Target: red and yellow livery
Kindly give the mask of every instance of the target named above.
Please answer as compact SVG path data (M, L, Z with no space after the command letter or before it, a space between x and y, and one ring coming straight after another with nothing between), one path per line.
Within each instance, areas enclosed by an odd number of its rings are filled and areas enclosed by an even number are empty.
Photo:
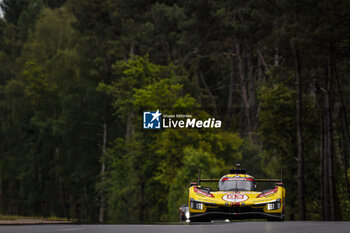
M186 221L198 221L225 220L246 219L253 219L264 218L270 220L284 221L285 215L285 189L283 186L282 179L256 179L252 176L247 174L245 170L239 169L232 169L229 174L225 175L220 179L199 179L197 183L192 184L189 190L188 206L186 216ZM276 182L275 186L271 189L261 191L257 191L257 182ZM209 188L200 185L204 182L218 182L218 191L213 191Z

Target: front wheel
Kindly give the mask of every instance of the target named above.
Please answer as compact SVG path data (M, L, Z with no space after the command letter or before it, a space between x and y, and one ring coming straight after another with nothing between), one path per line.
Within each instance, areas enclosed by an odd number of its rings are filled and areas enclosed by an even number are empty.
M190 219L190 222L210 222L211 220L207 218L203 218L202 216L202 218L198 217L199 218Z
M190 222L209 222L212 220L207 217L202 217L204 216L199 217L198 215L198 217L194 216L190 213Z
M281 222L285 221L285 212L284 209L280 215L276 215L276 217L271 217L267 218L267 221L276 222Z

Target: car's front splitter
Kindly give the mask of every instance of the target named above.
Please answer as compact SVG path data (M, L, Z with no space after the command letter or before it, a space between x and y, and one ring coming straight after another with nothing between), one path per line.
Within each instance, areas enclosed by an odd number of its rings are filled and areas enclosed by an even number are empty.
M283 220L283 215L279 213L280 214L273 214L261 212L253 212L237 213L217 212L209 212L207 213L191 213L190 216L190 221L205 220L227 220L225 219L233 220L254 219L268 219Z

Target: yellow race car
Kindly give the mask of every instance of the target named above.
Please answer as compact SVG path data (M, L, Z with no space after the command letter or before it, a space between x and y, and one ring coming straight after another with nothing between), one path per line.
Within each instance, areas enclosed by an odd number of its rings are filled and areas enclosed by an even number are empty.
M200 174L197 183L192 183L189 192L188 207L185 214L187 222L199 222L215 220L257 219L265 219L273 221L284 221L285 217L285 189L282 182L282 175L280 179L256 179L252 176L247 174L245 169L241 169L237 166L238 169L231 169L229 174L225 175L220 179L200 179ZM262 191L257 191L257 182L277 182L273 188ZM201 182L218 182L218 190L214 191L207 187L202 187Z

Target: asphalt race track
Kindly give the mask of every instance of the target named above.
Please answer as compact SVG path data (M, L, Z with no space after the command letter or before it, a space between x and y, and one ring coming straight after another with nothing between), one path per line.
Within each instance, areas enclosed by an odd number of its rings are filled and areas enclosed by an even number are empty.
M225 223L221 222L219 223L202 224L164 225L155 225L151 224L141 225L70 225L63 224L59 225L53 225L49 224L45 225L23 225L19 226L14 225L6 226L4 225L0 226L0 232L9 233L89 233L178 233L244 233L248 232L269 233L350 233L350 222L237 222Z

